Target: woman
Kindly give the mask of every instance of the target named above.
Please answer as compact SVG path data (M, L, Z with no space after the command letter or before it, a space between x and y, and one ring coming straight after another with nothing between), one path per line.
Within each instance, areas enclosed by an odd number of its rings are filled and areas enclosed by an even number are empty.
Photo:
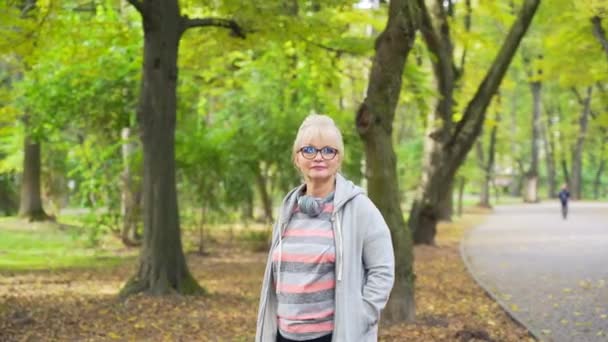
M288 341L345 342L377 341L379 315L388 299L394 280L394 258L390 232L381 214L361 188L356 186L338 173L344 154L342 136L332 119L324 115L309 115L300 127L295 140L292 153L294 163L306 182L288 193L281 206L278 220L274 225L272 241L263 282L257 323L256 342Z

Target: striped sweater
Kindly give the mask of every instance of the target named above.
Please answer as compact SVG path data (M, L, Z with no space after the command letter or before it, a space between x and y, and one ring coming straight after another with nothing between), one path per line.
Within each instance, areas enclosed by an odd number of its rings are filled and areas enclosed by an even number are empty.
M273 252L273 271L278 302L277 315L279 330L282 336L294 340L305 340L314 339L328 334L333 331L335 275L335 250L334 233L330 219L333 209L333 202L323 203L323 209L320 215L313 217L301 212L297 205L281 240L281 247Z

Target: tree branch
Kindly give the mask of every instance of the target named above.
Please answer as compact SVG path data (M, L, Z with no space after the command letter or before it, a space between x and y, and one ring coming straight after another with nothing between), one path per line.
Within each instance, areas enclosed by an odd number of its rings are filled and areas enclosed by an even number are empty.
M465 31L467 34L471 32L472 13L471 0L466 0L465 2L466 10L466 14L464 18L464 23ZM461 57L460 66L457 70L456 74L459 79L462 75L464 70L466 59L468 48L468 42L465 43Z
M227 28L231 30L231 34L238 37L245 39L245 33L243 29L233 20L229 19L215 18L193 18L191 19L183 15L181 25L181 33L185 32L188 29L196 27L204 27L213 26L218 27Z
M335 53L339 55L343 55L344 54L354 56L360 56L356 52L343 49L336 48L329 46L326 45L319 42L313 41L298 35L298 38L305 42L306 43L317 47L324 50Z
M603 48L606 54L606 55L608 59L608 40L606 36L606 33L603 28L601 24L602 19L598 16L594 16L591 20L591 21L593 25L593 33L599 41Z
M572 88L571 86L571 90L577 99L578 103L582 105L583 105L585 100L584 100L582 96L579 92L577 88L573 86Z
M525 0L522 9L510 30L484 79L478 88L473 98L468 104L464 112L463 118L458 123L456 129L447 146L455 148L454 158L458 160L463 159L478 135L485 119L485 114L487 107L495 94L520 44L530 25L541 0Z
M441 45L441 41L439 36L435 30L432 21L430 14L427 8L424 0L417 0L420 10L421 21L420 30L426 43L427 47L436 58L440 58Z
M144 15L144 11L143 2L140 0L127 0L142 16Z
M435 111L439 114L442 121L442 126L440 130L435 130L430 134L437 139L443 139L444 135L451 131L452 122L451 113L451 109L453 105L453 87L457 72L456 66L453 63L453 50L447 16L441 0L436 0L435 7L439 27L435 28L433 20L424 0L416 0L419 7L421 20L420 29L428 49L434 57L432 60L433 71L437 82L437 89L439 93L439 99L436 105Z

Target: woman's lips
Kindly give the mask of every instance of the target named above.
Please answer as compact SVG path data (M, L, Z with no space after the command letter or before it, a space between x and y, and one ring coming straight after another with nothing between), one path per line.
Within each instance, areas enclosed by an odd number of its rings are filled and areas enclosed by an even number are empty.
M324 170L327 168L323 166L314 166L310 169L317 170Z

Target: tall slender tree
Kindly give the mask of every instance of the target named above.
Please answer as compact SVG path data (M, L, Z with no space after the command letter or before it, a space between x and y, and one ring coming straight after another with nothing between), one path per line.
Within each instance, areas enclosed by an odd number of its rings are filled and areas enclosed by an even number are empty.
M541 137L541 109L542 83L540 79L542 75L541 62L543 57L540 53L536 58L534 64L526 54L524 50L524 62L529 65L528 70L529 83L533 101L533 105L531 125L532 130L531 139L531 158L529 168L525 176L525 182L524 201L530 203L535 203L539 201L538 191L539 181L539 157L540 151L539 144Z
M581 106L581 113L578 122L579 126L575 144L572 153L571 183L569 185L570 191L574 199L580 199L582 196L583 181L582 177L583 159L583 147L587 137L589 118L591 114L591 102L593 86L588 86L584 97L579 94L574 87L573 90Z
M480 166L483 172L482 188L480 194L480 199L479 206L490 208L491 207L490 200L490 192L491 186L494 176L494 168L498 130L501 118L500 111L500 94L497 94L496 99L496 111L494 121L491 127L489 137L489 141L487 149L487 159L483 152L483 146L481 140L477 142L478 150L478 156L480 160Z
M546 108L546 115L542 131L543 141L543 145L545 152L545 157L547 172L548 198L556 197L557 193L556 170L556 153L555 155L556 145L553 130L553 113L550 108Z

